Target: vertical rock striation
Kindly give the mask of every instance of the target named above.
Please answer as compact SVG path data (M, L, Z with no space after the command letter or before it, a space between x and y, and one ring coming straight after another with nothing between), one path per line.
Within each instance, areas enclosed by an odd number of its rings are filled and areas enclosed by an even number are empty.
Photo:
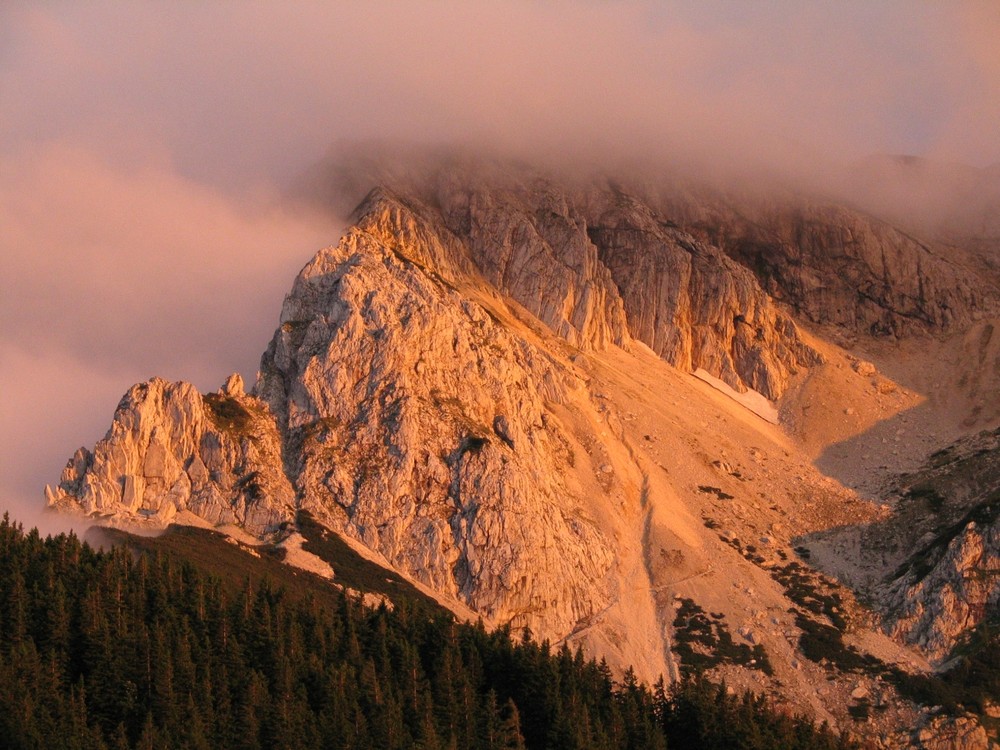
M794 323L776 309L751 273L716 248L700 242L656 214L651 208L627 194L619 193L596 201L600 207L592 220L588 231L623 295L631 334L667 361L683 369L703 368L739 391L749 387L774 400L779 397L798 368L821 362L821 356L801 341Z
M657 200L662 212L692 233L717 247L754 272L767 294L812 322L835 325L866 334L904 336L915 333L960 329L988 310L995 310L999 297L996 277L986 278L977 270L982 264L957 247L925 242L884 221L841 205L790 196L785 200L707 191L676 190Z
M770 399L779 398L795 371L820 362L820 355L802 342L793 321L777 309L752 273L715 247L679 229L649 202L608 183L569 189L527 170L511 170L483 177L473 170L446 173L414 183L396 176L400 189L438 218L452 236L468 247L466 255L491 285L529 310L555 333L581 349L627 346L631 338L643 342L672 365L688 370L703 368L740 391L753 387Z

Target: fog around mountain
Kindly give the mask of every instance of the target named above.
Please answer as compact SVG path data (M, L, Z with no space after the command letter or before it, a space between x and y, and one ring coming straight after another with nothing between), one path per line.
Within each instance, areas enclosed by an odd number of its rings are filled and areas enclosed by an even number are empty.
M40 505L39 488L55 475L70 451L104 433L109 411L132 382L157 374L213 389L233 369L252 377L262 343L276 322L280 295L313 251L338 239L339 220L287 202L288 188L334 147L379 140L450 144L566 164L680 164L725 180L766 170L812 188L839 189L844 170L874 153L914 154L982 169L1000 160L997 138L1000 15L989 2L915 6L910 3L777 3L764 10L733 9L722 3L407 3L370 3L346 8L315 4L176 5L11 3L0 7L0 272L5 282L0 301L0 501L22 516ZM939 205L937 189L949 183L936 178L915 184L923 205ZM892 193L890 209L905 210L910 198Z

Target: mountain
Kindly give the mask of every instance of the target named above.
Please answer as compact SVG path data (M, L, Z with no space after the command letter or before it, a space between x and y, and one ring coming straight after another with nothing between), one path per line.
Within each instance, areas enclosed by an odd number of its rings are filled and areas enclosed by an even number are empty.
M338 165L319 196L360 201L339 244L320 250L295 279L250 395L235 376L213 395L156 379L133 387L119 405L106 438L72 458L47 502L112 525L200 524L289 549L287 560L338 581L337 567L317 558L303 535L314 524L463 618L521 630L604 659L618 675L630 667L647 683L701 670L885 746L952 746L992 710L992 686L955 694L949 670L967 639L986 635L964 664L981 662L997 646L986 631L997 613L993 488L975 479L935 521L915 523L905 472L930 471L935 450L966 456L969 436L998 424L994 326L1000 286L970 251L949 251L869 214L813 197L716 190L693 184L545 173L520 165L461 157L407 165L375 160ZM969 614L956 620L954 600L967 601ZM906 558L918 538L931 552Z
M188 383L168 383L158 378L132 387L119 403L111 431L93 452L81 447L67 465L59 485L63 497L72 497L83 511L91 514L139 517L162 525L174 520L178 513L187 511L211 523L236 524L253 534L260 534L294 518L294 491L281 467L282 448L280 435L264 403L244 393L241 376L233 375L219 393L204 397ZM48 493L50 502L57 502L55 494Z

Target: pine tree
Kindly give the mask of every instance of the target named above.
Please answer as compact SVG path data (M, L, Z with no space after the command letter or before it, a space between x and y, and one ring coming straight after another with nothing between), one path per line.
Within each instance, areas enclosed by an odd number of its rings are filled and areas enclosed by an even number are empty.
M520 714L516 705L511 699L508 699L504 709L504 716L500 728L500 744L497 746L505 750L526 750L525 741L521 731Z
M156 750L161 747L159 737L153 719L152 713L147 713L139 738L136 744L136 750Z
M281 746L390 749L416 747L433 750L541 747L645 750L673 746L847 749L849 742L802 719L775 715L760 696L733 696L703 680L690 680L668 690L661 680L650 692L630 671L617 687L608 668L562 646L555 654L547 643L511 639L510 630L460 625L444 613L429 614L407 606L370 610L346 594L294 599L262 575L247 576L241 591L230 575L232 598L220 581L163 555L133 557L123 551L96 552L71 535L44 539L0 521L0 602L21 604L0 616L0 738L10 747L123 748L129 747L246 748Z
M492 688L487 691L481 712L481 723L479 735L479 744L485 750L496 750L500 747L501 727L501 718L496 693Z

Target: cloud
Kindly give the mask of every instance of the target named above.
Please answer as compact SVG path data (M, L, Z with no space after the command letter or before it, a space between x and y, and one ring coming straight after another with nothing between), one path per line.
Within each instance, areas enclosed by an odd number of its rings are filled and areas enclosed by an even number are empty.
M5 345L0 352L0 422L3 426L0 436L0 511L10 511L13 517L26 525L41 525L48 528L66 526L66 519L47 519L43 511L42 489L45 483L57 483L60 471L77 447L94 443L110 425L110 418L122 394L122 378L134 374L138 368L109 372L98 371L55 350L32 354ZM100 413L104 423L95 420Z
M150 164L125 170L108 164L89 151L61 144L49 144L6 163L0 182L0 223L4 225L2 271L5 278L17 280L0 299L0 312L5 322L0 341L30 352L55 348L97 367L143 366L152 369L176 369L200 380L208 367L219 373L230 363L249 364L245 335L256 334L255 353L275 323L282 296L296 272L321 245L337 241L333 220L324 223L280 208L263 200L243 204L210 187L182 178L162 165Z
M0 508L6 501L23 508L32 485L37 507L44 482L56 482L63 463L80 444L91 445L107 429L117 400L132 383L154 376L190 380L203 390L216 389L227 374L237 369L252 380L261 353L276 325L282 299L297 271L316 250L339 239L337 222L283 209L263 195L238 201L212 187L179 176L167 165L155 162L127 168L111 165L89 150L64 144L48 144L7 160L0 175L0 274L6 282L0 300L0 409L4 411L0 464Z
M767 9L750 11L726 3L660 2L579 3L373 2L364 3L72 4L12 11L13 40L2 80L13 116L2 128L17 138L60 137L70 130L116 153L140 133L166 145L184 174L234 187L241 181L294 175L339 137L484 142L515 151L571 147L589 153L615 151L716 154L722 159L781 161L812 155L855 157L874 151L906 152L960 146L964 136L975 131L977 151L963 154L971 162L1000 160L1000 145L985 141L987 122L977 117L985 99L995 106L995 51L981 18L991 16L987 5L915 5L909 2L770 3ZM954 112L961 102L981 102L967 116Z
M1000 160L995 124L1000 113L997 11L988 3L845 2L742 4L723 2L462 2L134 3L14 3L0 3L0 161L0 265L5 291L0 298L3 429L0 492L12 497L55 478L66 455L104 433L117 398L133 381L157 374L213 388L232 369L251 374L276 320L282 294L297 270L319 246L337 240L336 218L308 215L279 198L336 143L383 139L468 146L565 160L682 159L708 169L744 170L765 164L797 175L822 173L870 152L923 152L983 165Z
M951 80L961 82L952 86L954 94L949 101L940 131L927 148L928 155L977 164L1000 164L1000 140L997 136L996 122L1000 122L1000 46L996 43L1000 35L1000 4L985 1L962 4L958 12L949 21L951 30L941 47L941 56L947 60Z

